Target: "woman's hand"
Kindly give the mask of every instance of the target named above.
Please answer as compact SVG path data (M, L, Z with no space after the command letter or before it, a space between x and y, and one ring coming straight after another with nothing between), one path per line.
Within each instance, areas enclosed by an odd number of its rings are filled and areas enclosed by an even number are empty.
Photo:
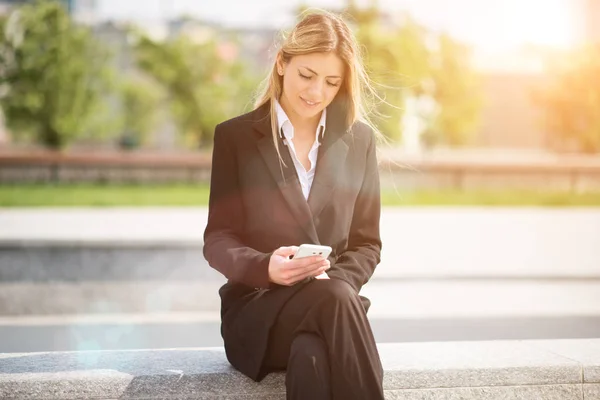
M293 256L298 250L298 246L291 246L287 247L280 247L273 253L270 259L268 268L269 280L274 283L286 286L290 286L308 277L315 277L323 273L330 268L330 261L320 256L313 256L296 259L290 259L289 256Z

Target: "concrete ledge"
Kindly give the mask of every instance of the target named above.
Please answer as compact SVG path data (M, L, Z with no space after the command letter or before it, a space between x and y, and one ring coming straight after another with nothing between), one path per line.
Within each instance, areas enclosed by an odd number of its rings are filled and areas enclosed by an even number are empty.
M191 280L187 282L183 281L140 281L138 282L127 281L123 282L48 282L0 283L0 316L15 316L74 315L122 313L213 312L218 315L220 308L220 299L218 292L221 282Z
M188 245L184 243L160 245L156 242L132 244L122 243L118 246L114 244L74 244L69 245L45 244L9 244L0 242L0 282L45 282L124 281L137 282L141 280L181 281L198 280L209 280L221 282L223 278L218 272L211 268L205 260L202 251L202 245Z
M416 400L433 399L522 399L569 400L596 399L600 389L600 339L583 340L464 342L397 344L379 344L385 371L384 388L388 399ZM199 349L187 349L0 354L0 398L7 399L146 398L247 399L285 399L283 374L271 374L259 385L234 370L226 361L223 350L218 348Z

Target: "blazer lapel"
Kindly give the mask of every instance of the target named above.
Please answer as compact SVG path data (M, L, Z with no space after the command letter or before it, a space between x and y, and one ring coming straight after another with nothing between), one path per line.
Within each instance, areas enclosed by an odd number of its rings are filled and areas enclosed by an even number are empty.
M268 104L266 108L266 113L254 123L254 128L264 135L258 141L258 149L279 189L288 205L292 214L314 244L320 244L309 206L303 195L300 183L292 160L287 147L280 140L279 145L280 152L285 165L279 161L278 155L273 142L271 131L270 118L268 115ZM258 111L263 110L264 105Z
M339 132L325 133L325 137L329 136L331 140L329 143L325 140L319 151L315 175L308 199L308 203L313 219L316 219L327 203L332 201L331 197L342 174L348 150L348 146L342 138L340 138Z
M315 175L308 199L308 203L312 216L315 220L323 209L327 202L331 201L331 197L341 177L348 151L348 146L344 139L345 134L349 131L345 127L343 117L343 113L339 111L339 107L332 104L328 109L326 128L322 144L319 149L317 164Z

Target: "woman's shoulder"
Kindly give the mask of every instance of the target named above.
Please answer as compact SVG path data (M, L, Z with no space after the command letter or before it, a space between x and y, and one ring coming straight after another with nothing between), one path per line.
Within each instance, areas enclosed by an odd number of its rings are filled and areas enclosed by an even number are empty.
M251 134L261 117L258 109L226 120L216 125L214 132L214 142L223 142L236 143L236 146L245 146L248 140L252 140L256 135Z
M354 140L358 139L361 143L368 144L376 140L375 135L374 129L370 125L365 122L361 120L356 120L350 129L350 130Z
M261 121L261 119L265 117L262 113L260 109L256 109L251 111L237 116L229 119L222 122L217 125L217 129L226 131L231 130L238 131L242 127L250 127L255 124Z

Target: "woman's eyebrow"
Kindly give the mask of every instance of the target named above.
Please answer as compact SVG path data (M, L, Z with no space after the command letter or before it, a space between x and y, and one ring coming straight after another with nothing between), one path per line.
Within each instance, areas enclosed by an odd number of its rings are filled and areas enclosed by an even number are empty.
M312 73L318 76L319 74L313 70L306 66L301 66L304 68L308 70ZM341 78L341 76L333 75L331 76L327 76L327 78Z

